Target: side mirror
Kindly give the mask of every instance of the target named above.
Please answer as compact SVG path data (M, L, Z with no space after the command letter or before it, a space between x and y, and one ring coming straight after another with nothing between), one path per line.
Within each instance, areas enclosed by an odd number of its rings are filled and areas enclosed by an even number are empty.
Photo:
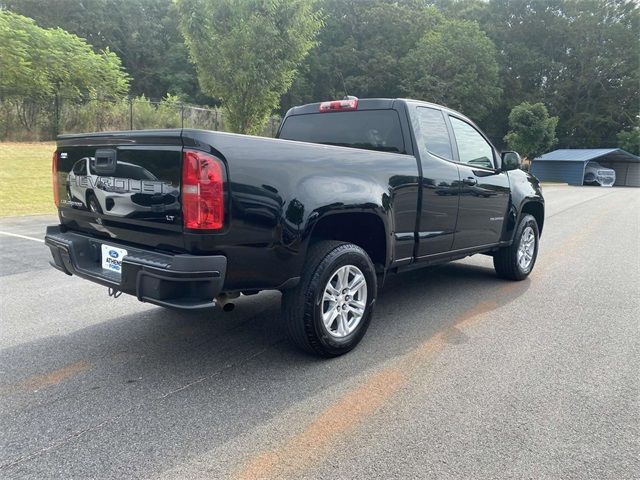
M506 151L501 153L502 165L502 170L505 171L515 170L520 168L522 164L522 160L520 156L517 152L513 151Z

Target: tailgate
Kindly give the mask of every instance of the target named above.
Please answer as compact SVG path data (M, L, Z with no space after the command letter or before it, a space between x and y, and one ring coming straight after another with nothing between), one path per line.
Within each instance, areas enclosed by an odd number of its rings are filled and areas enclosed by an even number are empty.
M69 228L140 244L171 249L181 249L182 215L180 189L182 166L182 145L181 130L162 130L157 131L123 132L60 136L57 145L57 187L61 223Z

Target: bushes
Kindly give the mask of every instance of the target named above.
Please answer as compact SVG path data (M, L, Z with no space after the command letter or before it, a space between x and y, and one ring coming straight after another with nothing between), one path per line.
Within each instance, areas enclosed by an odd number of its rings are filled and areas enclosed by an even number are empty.
M125 98L114 101L93 99L82 103L70 102L59 98L55 101L37 103L22 99L7 99L0 101L0 141L39 141L53 139L59 133L79 133L83 132L177 128L182 127L226 131L226 126L222 112L214 108L198 107L182 104L176 96L168 95L159 102L152 101L143 96L131 99ZM272 136L276 133L279 122L279 117L272 117L262 133L265 136Z
M114 102L96 100L81 104L73 104L63 103L60 108L58 129L59 133L71 133L100 131L121 130L129 128L129 108L126 100L122 100ZM55 128L50 133L52 136L56 134ZM55 118L55 112L53 114Z

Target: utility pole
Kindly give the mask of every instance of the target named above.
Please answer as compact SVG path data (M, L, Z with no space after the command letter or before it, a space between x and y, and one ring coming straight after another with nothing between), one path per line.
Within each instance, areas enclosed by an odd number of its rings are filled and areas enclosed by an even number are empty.
M59 95L57 91L56 91L54 99L54 117L53 134L55 139L59 133L59 119L60 115L59 108L60 110L59 101Z

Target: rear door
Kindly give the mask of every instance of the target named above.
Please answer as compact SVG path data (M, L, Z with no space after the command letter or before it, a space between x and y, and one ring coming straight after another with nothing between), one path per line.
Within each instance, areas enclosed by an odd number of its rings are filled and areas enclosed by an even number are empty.
M454 162L454 152L444 113L440 109L423 106L414 106L414 126L422 171L421 188L421 206L419 213L417 232L417 248L416 257L419 258L449 251L452 247L458 212L459 196L459 174L458 167Z
M500 240L509 202L510 188L508 175L497 171L497 152L483 134L474 126L463 119L449 114L449 119L454 137L460 177L460 195L458 216L453 245L453 250L495 244Z

